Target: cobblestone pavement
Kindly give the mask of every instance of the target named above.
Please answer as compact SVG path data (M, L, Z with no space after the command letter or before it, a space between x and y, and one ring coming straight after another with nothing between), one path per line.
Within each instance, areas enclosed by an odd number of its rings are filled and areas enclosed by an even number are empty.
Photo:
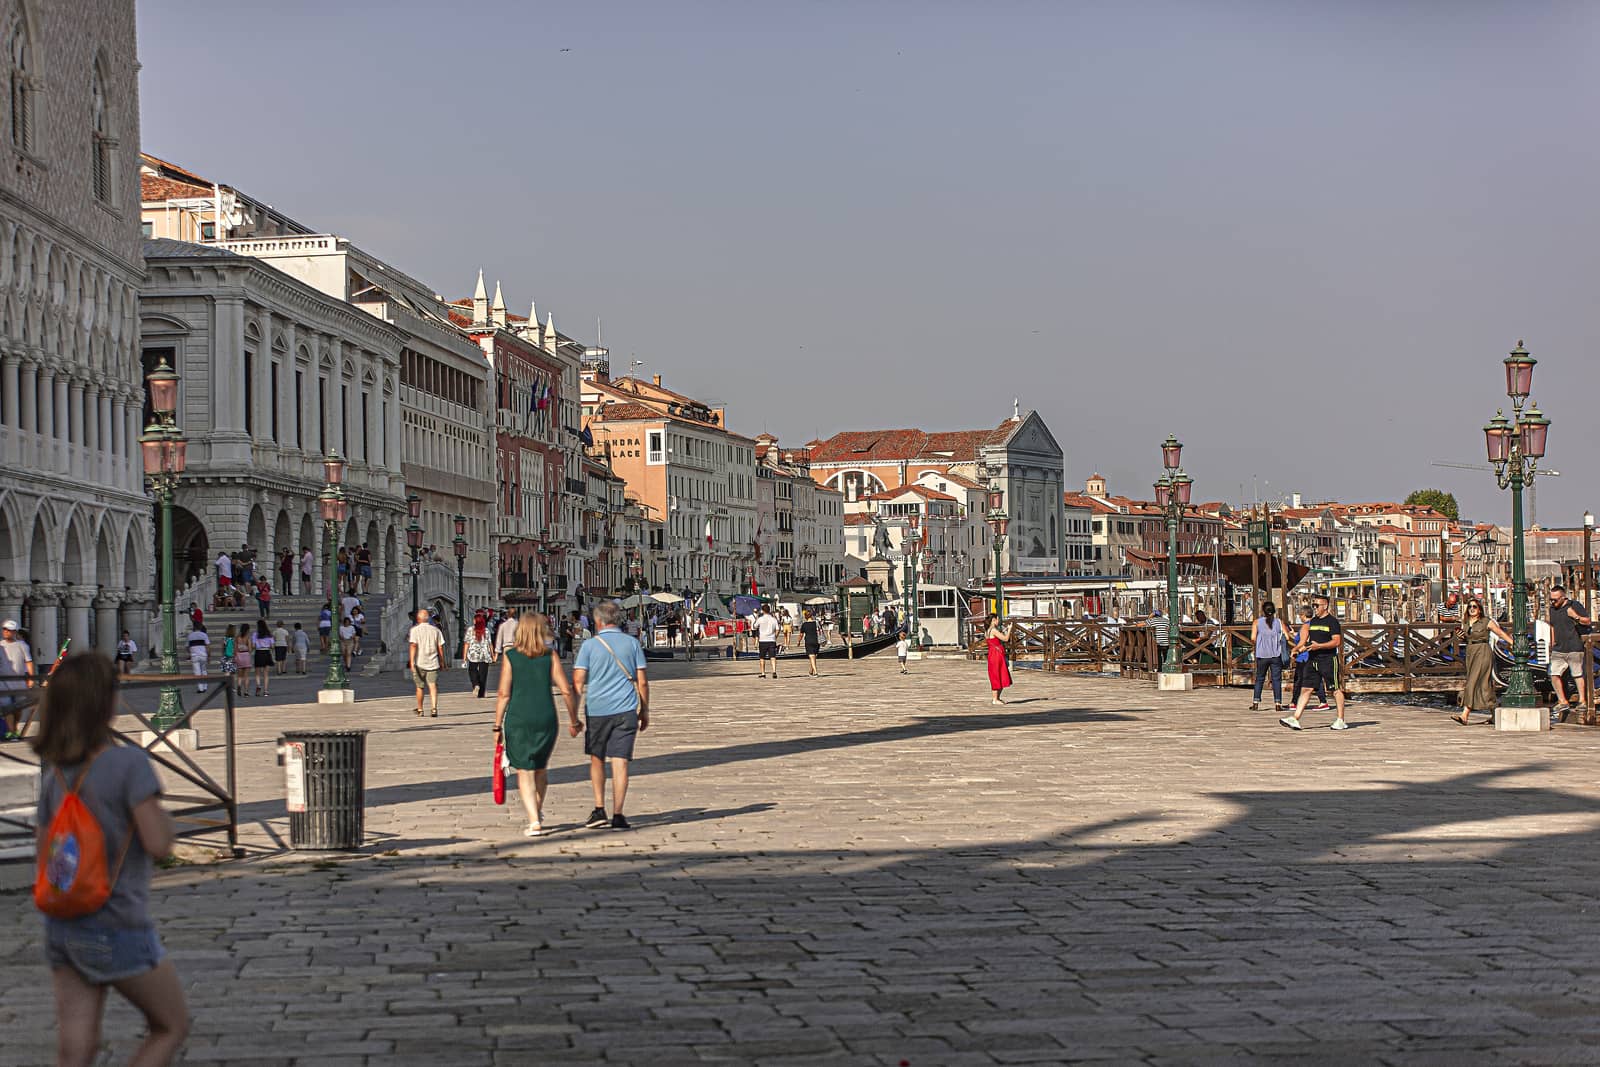
M1565 727L1549 735L1505 735L1451 724L1445 712L1355 703L1349 732L1287 732L1234 691L1158 695L1150 684L1022 672L1010 705L990 706L981 664L926 660L905 677L881 657L761 682L742 662L656 668L656 724L643 736L626 835L578 828L591 805L577 741L558 745L549 813L560 829L547 839L523 839L514 796L502 809L488 799L491 704L452 692L438 721L413 718L399 678L365 679L354 709L248 705L239 712L248 859L161 871L152 901L196 1016L188 1062L438 1064L569 1062L986 1064L1091 1060L1161 1063L1283 1059L1336 1063L1555 1063L1600 1059L1600 939L1592 897L1600 874L1599 731ZM352 722L370 726L367 851L347 857L283 852L282 786L272 740L283 727ZM37 920L24 895L0 897L0 1062L46 1063L53 1037ZM133 1015L115 1004L106 1029L119 1062L132 1046Z

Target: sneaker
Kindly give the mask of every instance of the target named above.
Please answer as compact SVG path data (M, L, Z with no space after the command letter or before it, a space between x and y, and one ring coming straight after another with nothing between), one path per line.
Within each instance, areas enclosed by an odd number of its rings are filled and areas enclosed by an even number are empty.
M1301 730L1302 728L1298 720L1291 716L1286 716L1279 719L1280 724L1292 730Z
M614 831L626 831L631 829L631 826L623 814L619 812L612 817L610 824L610 828Z
M603 807L596 807L592 811L585 824L586 828L601 828L608 825L609 820Z
M1346 722L1343 718L1337 718L1330 724L1330 729L1335 730L1345 730L1349 728Z
M1253 702L1248 706L1248 710L1253 711L1259 711L1259 702Z
M1560 722L1565 722L1573 709L1570 704L1556 704L1551 711L1552 723L1556 722L1558 718Z
M1324 711L1331 710L1331 705L1326 702L1322 702L1315 706L1315 710Z

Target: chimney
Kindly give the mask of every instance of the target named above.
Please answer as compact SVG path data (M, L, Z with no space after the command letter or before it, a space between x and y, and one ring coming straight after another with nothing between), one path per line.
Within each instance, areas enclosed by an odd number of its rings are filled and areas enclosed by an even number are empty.
M653 382L656 387L660 387L662 383L662 376L659 374L653 374Z
M483 272L480 268L472 302L473 308L473 325L480 325L487 324L489 320L489 313L488 300L484 282Z

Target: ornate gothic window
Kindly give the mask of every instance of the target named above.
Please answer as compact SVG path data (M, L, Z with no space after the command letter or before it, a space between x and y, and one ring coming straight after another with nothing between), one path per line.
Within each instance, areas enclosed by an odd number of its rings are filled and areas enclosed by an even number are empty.
M35 132L33 126L34 100L37 72L34 68L35 59L33 45L25 14L19 9L14 16L6 38L7 53L10 63L9 79L11 139L14 146L30 153L35 150Z
M92 177L94 197L103 203L110 204L114 202L115 177L115 141L112 132L109 108L101 63L97 62L93 65L91 77Z

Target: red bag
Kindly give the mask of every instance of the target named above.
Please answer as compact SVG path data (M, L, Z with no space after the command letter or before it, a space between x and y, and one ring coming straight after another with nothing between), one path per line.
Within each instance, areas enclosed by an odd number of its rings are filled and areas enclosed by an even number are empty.
M105 905L119 876L134 830L130 824L128 837L114 867L108 870L105 836L99 823L81 799L80 793L92 762L92 758L80 773L76 782L69 786L58 768L55 773L65 795L40 841L33 894L36 907L46 915L59 919L74 919L97 912Z
M494 754L492 777L492 789L494 802L498 805L504 805L506 798L506 779L503 761L503 742L497 738Z

